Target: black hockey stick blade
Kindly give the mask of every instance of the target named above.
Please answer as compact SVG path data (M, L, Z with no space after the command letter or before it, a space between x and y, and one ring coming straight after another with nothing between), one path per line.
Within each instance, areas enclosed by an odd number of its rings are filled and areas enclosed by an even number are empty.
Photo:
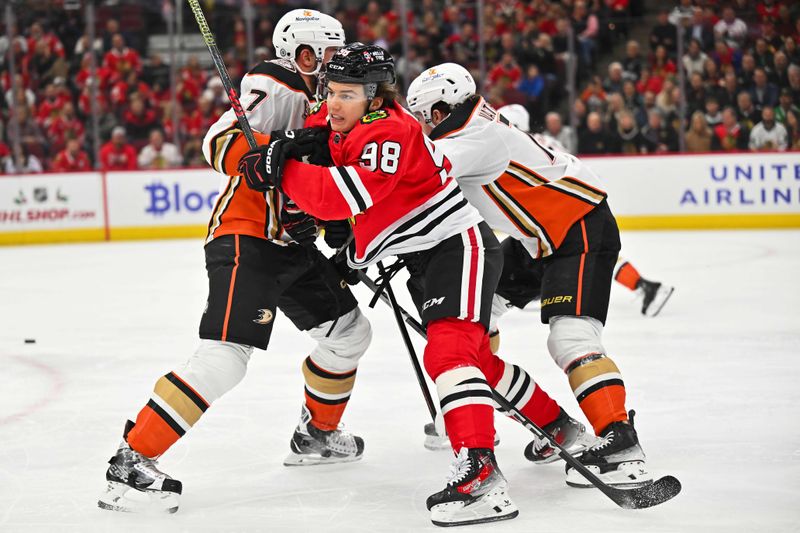
M633 489L625 489L610 487L614 492L615 496L608 496L621 507L628 509L642 509L652 507L665 502L673 498L680 493L682 487L680 481L673 476L669 475L661 478L655 481L651 484Z
M551 446L559 450L559 456L570 466L619 506L626 509L639 509L651 507L665 502L676 496L681 490L681 483L674 476L666 476L648 485L636 488L626 489L619 488L608 485L601 480L589 469L569 453L548 433L543 430L517 409L504 397L497 392L493 390L493 395L496 402L519 422L537 436L548 440Z

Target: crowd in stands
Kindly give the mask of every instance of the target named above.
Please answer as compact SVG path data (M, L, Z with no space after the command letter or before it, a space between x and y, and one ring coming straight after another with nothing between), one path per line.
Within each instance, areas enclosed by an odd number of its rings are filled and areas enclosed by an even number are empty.
M495 107L518 102L530 110L532 131L546 130L572 152L584 154L677 152L685 132L685 149L691 152L800 149L800 3L781 0L734 0L728 5L716 0L680 0L678 6L660 11L647 36L641 29L646 21L644 0L485 0L483 13L476 12L477 3L464 0L425 0L407 3L408 49L404 55L401 18L392 1L341 0L327 2L346 29L347 40L379 43L394 54L403 85L433 64L452 60L479 72L479 28L483 26L487 73L482 92ZM171 98L171 70L162 54L148 50L148 35L166 32L164 2L100 2L94 42L88 42L83 11L65 8L62 0L38 0L17 13L9 41L3 25L0 42L0 173L109 169L167 168L205 165L200 145L205 131L228 107L227 97L213 68L203 67L197 55L190 55L176 72L176 98ZM209 18L235 85L248 69L246 24L238 0L225 0L207 4ZM274 21L297 3L269 0L250 0L256 13L253 29L256 61L274 57L271 39ZM564 95L571 64L578 87L571 110ZM102 145L96 162L93 151L94 127ZM128 9L128 21L119 19L120 3ZM685 73L685 92L680 91L679 68ZM683 57L678 57L678 38L684 43ZM96 78L91 77L91 58L96 62Z

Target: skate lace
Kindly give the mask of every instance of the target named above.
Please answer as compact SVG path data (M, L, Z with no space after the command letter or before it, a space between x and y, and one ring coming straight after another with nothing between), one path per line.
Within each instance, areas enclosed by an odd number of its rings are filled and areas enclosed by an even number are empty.
M325 444L329 448L340 453L353 454L357 453L357 445L353 434L343 429L341 424L338 429L328 434Z
M613 443L614 439L614 430L610 430L605 436L599 438L599 441L592 446L591 445L590 451L602 451L605 447L609 446Z
M471 464L468 452L466 448L462 448L450 466L450 471L447 478L447 485L455 485L464 479L470 472L471 468Z
M131 468L147 475L155 479L162 477L166 477L166 475L158 469L156 460L148 457L132 449L131 448L129 457Z

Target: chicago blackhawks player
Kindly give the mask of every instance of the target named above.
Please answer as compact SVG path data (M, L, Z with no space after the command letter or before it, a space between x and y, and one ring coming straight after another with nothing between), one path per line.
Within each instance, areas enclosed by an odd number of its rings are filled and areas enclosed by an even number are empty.
M491 386L508 397L516 407L542 425L557 421L564 411L520 367L506 363L491 352L487 333L492 299L500 270L500 248L495 236L466 199L450 173L451 163L423 133L417 121L396 102L395 73L391 56L383 48L354 43L338 51L326 66L327 100L310 115L304 130L272 133L271 143L245 154L239 168L252 188L266 190L277 188L292 198L302 210L324 219L355 218L353 242L348 249L348 264L354 268L365 268L393 255L401 257L410 271L412 294L427 328L428 342L423 356L426 370L435 382L447 432L457 455L447 487L426 500L434 524L445 526L477 523L514 518L518 513L493 453L494 431ZM330 165L313 165L290 159L314 154L318 138L331 158ZM568 418L573 424L568 431L575 442L586 435L580 425Z

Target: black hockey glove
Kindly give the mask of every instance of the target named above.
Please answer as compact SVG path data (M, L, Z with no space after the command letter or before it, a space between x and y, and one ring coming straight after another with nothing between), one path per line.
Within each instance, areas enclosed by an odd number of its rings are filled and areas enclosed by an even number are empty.
M344 251L329 258L330 261L337 272L348 285L357 285L360 281L357 270L351 268L348 264L346 258L346 253Z
M280 188L284 166L287 158L301 159L305 157L319 157L328 150L327 145L328 131L324 128L306 128L294 130L277 130L270 133L270 143L260 146L245 153L239 161L238 170L245 178L247 184L251 189L262 192L275 188Z
M337 250L343 246L348 240L352 234L352 228L348 220L340 220L338 221L331 221L325 222L325 228L324 239L327 245L332 248Z
M304 212L291 200L287 200L281 212L281 223L283 228L290 237L302 246L310 248L314 246L315 240L319 233L319 221L314 217Z

